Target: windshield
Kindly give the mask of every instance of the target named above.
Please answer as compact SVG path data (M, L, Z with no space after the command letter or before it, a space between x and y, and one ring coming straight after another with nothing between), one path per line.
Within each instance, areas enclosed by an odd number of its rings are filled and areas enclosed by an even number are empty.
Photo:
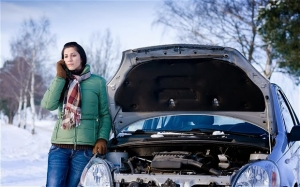
M225 131L241 133L250 134L267 134L267 132L261 128L255 125L239 119L229 117L221 116L199 115L167 115L169 116L164 116L146 119L133 123L122 130L122 132L134 132L138 130L141 130L145 132L161 132L170 131L174 132L187 131L203 131L207 130L216 131Z

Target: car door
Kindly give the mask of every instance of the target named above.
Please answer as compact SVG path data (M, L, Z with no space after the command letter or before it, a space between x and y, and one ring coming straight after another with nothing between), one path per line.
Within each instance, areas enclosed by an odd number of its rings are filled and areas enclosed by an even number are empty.
M285 95L282 90L278 87L276 87L277 103L278 101L282 122L283 124L286 132L286 136L288 136L293 126L298 125L299 125L299 122L297 117L294 111ZM284 159L284 164L281 166L289 166L291 171L287 173L292 173L292 175L288 175L287 177L291 180L295 180L299 181L300 177L300 148L300 142L289 141L288 144L289 148L287 152L286 151Z

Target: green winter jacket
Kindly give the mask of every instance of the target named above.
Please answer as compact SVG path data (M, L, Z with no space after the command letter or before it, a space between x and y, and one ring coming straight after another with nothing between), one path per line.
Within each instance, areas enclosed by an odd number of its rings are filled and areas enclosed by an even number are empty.
M64 88L66 81L65 79L59 77L55 77L50 86L44 95L41 103L42 107L48 110L56 110L58 107L58 114L59 118L57 121L52 135L51 142L57 144L91 145L94 146L96 140L100 138L104 139L108 141L111 128L111 119L109 113L105 79L100 76L95 75L91 73L91 77L85 80L80 83L82 101L81 104L81 108L82 114L80 124L78 127L65 130L61 128L62 114L62 108L63 102L60 98ZM86 65L82 73L86 73L90 71L90 66Z

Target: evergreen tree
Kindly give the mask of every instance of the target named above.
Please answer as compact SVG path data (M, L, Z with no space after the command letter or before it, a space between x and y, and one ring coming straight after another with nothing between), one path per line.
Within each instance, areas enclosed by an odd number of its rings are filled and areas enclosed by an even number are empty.
M266 43L271 45L273 49L273 57L278 61L279 67L283 72L291 75L296 80L296 84L300 84L300 0L279 0L277 1L271 0L267 6L260 10L259 18L262 22L259 32Z

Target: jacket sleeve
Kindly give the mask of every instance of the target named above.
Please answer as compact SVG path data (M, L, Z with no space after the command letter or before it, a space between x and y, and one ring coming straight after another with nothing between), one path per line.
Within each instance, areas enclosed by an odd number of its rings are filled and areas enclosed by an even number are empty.
M100 125L98 131L98 135L99 135L98 139L101 138L106 140L107 141L109 140L109 136L111 129L111 118L109 112L107 96L106 87L106 82L102 77L101 81L99 99L99 109Z
M65 85L66 81L65 79L59 77L55 77L54 79L45 93L42 100L41 104L42 108L46 109L51 111L57 109L59 105L59 100L60 98Z

